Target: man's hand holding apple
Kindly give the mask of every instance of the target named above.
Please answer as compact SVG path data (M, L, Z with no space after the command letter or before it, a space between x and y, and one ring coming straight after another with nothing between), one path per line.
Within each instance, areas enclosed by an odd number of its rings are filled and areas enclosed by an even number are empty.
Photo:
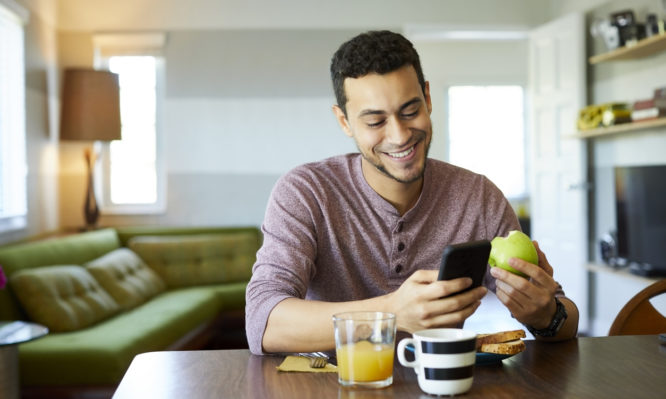
M499 267L492 267L490 271L492 276L496 278L496 294L498 298L510 311L515 318L522 323L540 329L548 326L556 310L554 298L559 286L553 278L553 270L543 252L538 248L538 244L534 242L538 255L538 265L526 261L520 258L513 257L508 260L508 264L514 269L524 274L527 278L518 275Z
M548 327L556 312L555 294L561 286L553 279L553 269L536 241L531 241L529 237L517 231L518 234L511 234L506 238L497 238L492 242L493 246L489 262L491 266L490 274L496 278L496 294L499 299L519 322L537 329L543 329ZM577 330L578 316L575 304L565 298L560 298L568 312L570 316L566 324L554 339L570 338L576 335Z

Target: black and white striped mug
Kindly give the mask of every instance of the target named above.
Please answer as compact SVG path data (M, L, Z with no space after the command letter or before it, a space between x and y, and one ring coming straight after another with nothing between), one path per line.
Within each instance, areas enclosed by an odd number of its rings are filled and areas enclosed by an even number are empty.
M473 380L473 372L476 356L476 333L468 330L452 328L442 328L438 329L428 329L415 332L412 338L406 338L401 340L398 345L397 352L399 362L404 366L414 368L417 375L420 388L426 393L434 395L453 395L465 393L471 388ZM408 344L413 344L415 361L408 361L404 355Z

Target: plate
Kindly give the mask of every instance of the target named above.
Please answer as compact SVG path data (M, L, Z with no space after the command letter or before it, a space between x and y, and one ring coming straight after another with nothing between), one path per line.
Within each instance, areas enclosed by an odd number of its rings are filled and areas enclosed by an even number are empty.
M476 353L476 365L482 365L500 363L504 359L505 359L510 357L514 355L503 354L483 353Z
M500 354L486 353L476 353L476 358L475 365L484 365L500 363L504 359L508 358L515 355ZM406 349L414 354L414 348L412 344L406 345Z

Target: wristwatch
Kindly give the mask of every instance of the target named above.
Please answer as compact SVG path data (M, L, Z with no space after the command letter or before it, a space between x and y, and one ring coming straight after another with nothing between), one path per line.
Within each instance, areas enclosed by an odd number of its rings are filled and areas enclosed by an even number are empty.
M546 337L552 337L556 335L559 331L563 325L568 316L565 307L560 300L556 296L555 300L556 304L556 311L554 316L548 327L541 329L536 329L526 324L527 330L535 336Z

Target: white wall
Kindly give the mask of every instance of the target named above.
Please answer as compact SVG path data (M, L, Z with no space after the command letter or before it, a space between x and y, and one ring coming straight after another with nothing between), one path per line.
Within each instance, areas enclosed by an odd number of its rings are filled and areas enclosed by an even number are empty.
M510 0L499 2L487 0L451 1L418 0L410 2L388 0L364 1L343 0L335 3L296 1L271 2L191 1L185 9L182 2L149 0L95 1L61 0L59 4L61 66L92 64L91 34L98 31L159 30L167 33L166 48L165 146L167 157L167 214L145 216L102 215L100 225L157 224L202 224L206 225L261 224L267 198L276 179L294 166L338 154L356 151L354 143L341 132L330 111L334 100L329 74L330 57L342 42L369 28L385 28L400 31L405 27L514 27L523 28L544 22L547 12L546 1ZM445 85L478 79L524 80L524 46L521 42L503 43L448 42L443 44L419 43L427 77L433 81L437 135L442 134ZM78 226L83 224L82 210L84 171L79 148L69 144L61 149L61 225ZM430 155L443 160L446 140L438 139Z
M273 185L279 176L297 165L342 153L355 151L355 146L339 129L331 111L334 100L328 72L330 57L341 42L354 35L357 31L247 30L191 30L170 32L164 53L166 68L166 97L164 103L164 145L167 169L167 213L158 215L101 215L101 225L159 224L172 225L260 225L263 220L265 204ZM84 172L78 145L62 147L61 212L63 226L81 226ZM62 46L83 47L75 55L63 54L62 64L79 64L78 53L92 58L90 34L86 32L65 32L60 35Z

